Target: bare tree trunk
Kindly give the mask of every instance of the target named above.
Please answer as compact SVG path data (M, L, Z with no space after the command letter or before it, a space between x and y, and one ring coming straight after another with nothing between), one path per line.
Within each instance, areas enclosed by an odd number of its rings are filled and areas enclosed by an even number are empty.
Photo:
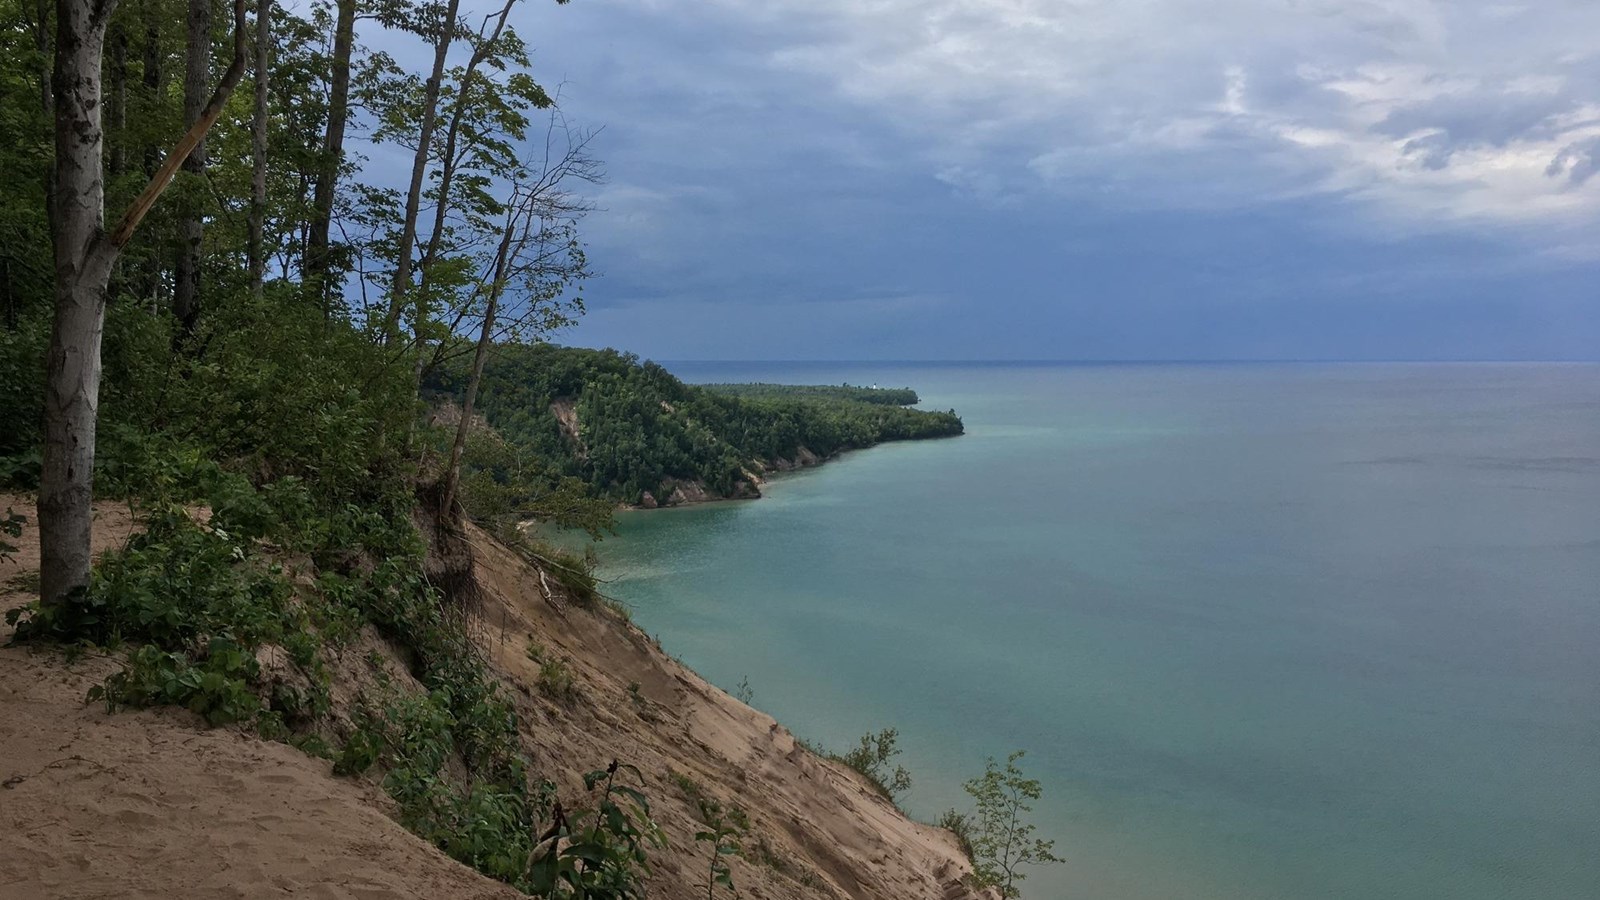
M269 92L272 0L257 0L255 39L254 84L254 107L252 125L252 193L248 229L247 253L251 280L251 295L258 300L263 296L266 261L264 243L264 233L267 197L267 162L269 111Z
M129 44L126 28L120 23L110 29L110 46L111 50L109 111L112 136L109 141L109 174L113 179L126 173L126 159L127 63L127 55Z
M57 28L53 76L55 147L52 240L55 268L55 310L46 364L44 407L44 452L37 506L41 550L40 577L41 604L60 607L89 584L91 563L92 485L106 287L115 259L174 172L215 121L244 68L244 0L235 0L235 59L210 102L111 235L104 232L103 133L101 119L101 69L106 27L116 0L56 0Z
M490 53L503 32L510 12L517 0L507 0L495 18L496 24L486 40L480 29L479 43L463 72L458 85L456 99L446 131L432 227L421 262L419 283L415 303L415 318L418 323L426 322L429 315L428 294L430 275L443 243L450 203L450 190L457 167L456 152L461 127L472 98L472 86L478 68ZM419 393L424 371L424 342L418 337L413 370L414 395Z
M153 0L145 0L143 12L145 29L142 45L142 86L143 90L142 109L146 115L152 114L159 103L163 81L163 56L161 50L161 18ZM160 163L160 147L152 140L143 148L143 165L146 176L153 176Z
M415 246L420 205L433 136L436 128L438 100L449 50L455 34L460 0L447 0L447 6L440 18L434 40L435 56L430 76L426 83L424 103L400 240L396 255L396 268L384 330L386 340L397 344L399 320L411 284L413 263L411 259ZM418 321L417 326L419 332L424 323Z
M505 288L512 247L516 240L518 209L507 215L506 229L497 249L482 327L475 351L472 370L463 402L461 417L453 441L445 476L441 509L448 511L452 506L459 481L461 461L470 426L492 336L499 303Z
M425 323L429 316L429 285L432 269L442 246L449 209L450 189L456 169L456 150L461 126L467 109L472 101L471 93L473 81L478 67L488 55L503 31L510 11L517 0L507 0L497 17L493 31L485 41L481 30L479 43L468 63L458 85L456 100L446 131L432 229L421 261L419 283L414 303L416 323ZM416 342L413 370L413 396L419 395L425 367L425 342L419 333ZM447 507L453 488L454 476L449 476L450 486L446 493ZM453 448L453 458L458 454Z
M339 0L335 30L328 114L322 152L321 168L316 177L313 200L313 213L305 255L305 281L329 316L332 311L332 286L328 284L331 218L337 180L343 160L343 143L347 123L351 60L356 12L356 0Z
M179 248L175 273L174 311L178 319L182 333L192 333L198 319L200 306L201 253L204 236L203 206L191 193L184 197L184 214L180 223ZM183 107L185 129L191 128L199 119L208 95L212 38L212 17L211 0L189 0L188 8ZM184 171L203 177L206 165L206 151L203 139L187 157L183 165Z
M148 117L153 116L160 105L164 86L164 56L161 45L162 16L156 0L143 0L140 12L143 19L143 33L140 49L143 69L138 114ZM137 261L138 272L135 290L141 297L148 300L152 313L160 307L164 285L163 272L168 260L164 248L153 245ZM142 146L142 169L146 177L152 177L160 166L162 149L152 138Z
M44 455L37 506L41 546L40 591L43 604L60 604L88 584L90 569L91 498L105 290L115 252L103 234L103 133L101 125L101 67L106 25L114 0L56 0L57 30L52 86L55 102L55 150L52 237L55 269L54 318L46 365L44 408Z

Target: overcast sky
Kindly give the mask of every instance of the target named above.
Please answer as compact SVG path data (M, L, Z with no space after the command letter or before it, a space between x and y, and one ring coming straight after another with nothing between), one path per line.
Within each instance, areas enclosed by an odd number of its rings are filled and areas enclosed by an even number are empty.
M605 129L596 147L610 174L585 230L600 277L587 288L591 313L563 342L628 349L659 359L900 359L1597 358L1600 347L1600 4L1591 0L641 0L528 0L513 21L534 50L537 77L558 84L570 119Z

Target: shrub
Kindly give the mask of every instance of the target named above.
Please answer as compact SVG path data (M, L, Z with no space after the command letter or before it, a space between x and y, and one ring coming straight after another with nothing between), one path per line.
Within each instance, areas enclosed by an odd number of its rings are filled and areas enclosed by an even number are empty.
M897 746L897 729L883 729L876 734L868 733L860 738L858 746L841 755L832 757L862 774L887 800L895 801L910 789L912 781L910 774L903 766L890 764L901 752Z
M570 706L581 698L581 693L565 663L557 659L548 659L541 665L536 683L541 693L555 701Z

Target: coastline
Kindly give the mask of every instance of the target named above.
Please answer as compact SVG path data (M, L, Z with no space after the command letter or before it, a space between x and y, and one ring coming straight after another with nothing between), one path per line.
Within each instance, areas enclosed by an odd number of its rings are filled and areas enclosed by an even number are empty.
M952 439L965 436L963 431L952 434L934 435L924 437L891 439L859 447L844 448L826 456L820 456L801 446L793 461L782 456L772 460L754 460L752 464L757 471L745 470L747 478L739 484L748 484L751 492L727 496L713 494L696 482L677 483L675 493L669 496L669 502L656 501L649 491L644 494L655 502L634 504L621 503L616 506L617 511L638 512L655 511L718 503L754 501L765 496L761 489L775 478L817 468L850 455L894 444ZM685 484L693 485L692 490L678 493Z

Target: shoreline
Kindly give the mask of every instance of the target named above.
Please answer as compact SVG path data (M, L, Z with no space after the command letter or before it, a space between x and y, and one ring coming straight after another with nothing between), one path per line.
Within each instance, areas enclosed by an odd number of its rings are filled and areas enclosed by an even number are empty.
M843 449L826 456L817 456L804 447L799 448L804 454L798 454L794 462L781 458L777 461L757 460L756 464L762 467L760 472L745 470L755 494L750 496L728 496L710 495L703 486L692 482L703 496L687 496L679 501L651 505L620 503L614 508L619 512L652 512L718 503L755 501L764 498L761 488L778 476L796 474L806 470L816 469L852 454L898 444L953 439L966 435L964 431L958 433L886 440L864 446ZM681 489L682 482L674 487Z

